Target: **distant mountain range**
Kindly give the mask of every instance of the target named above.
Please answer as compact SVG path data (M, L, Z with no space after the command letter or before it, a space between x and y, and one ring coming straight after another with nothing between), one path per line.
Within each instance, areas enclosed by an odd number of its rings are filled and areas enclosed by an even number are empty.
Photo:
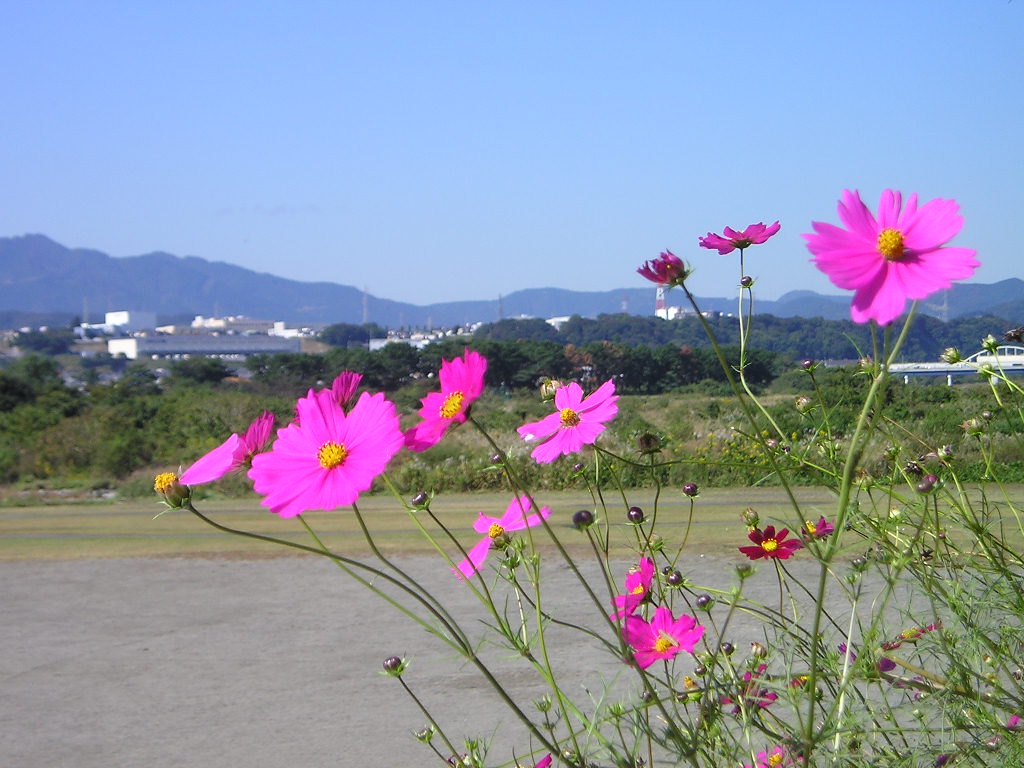
M70 249L40 234L0 238L0 328L34 324L25 318L49 318L52 325L86 314L95 322L108 310L138 310L155 312L160 323L182 322L196 315L243 315L257 319L282 320L297 326L374 322L386 327L448 327L520 316L549 317L579 315L587 317L624 312L639 315L653 314L654 287L585 292L551 288L525 289L494 299L415 305L367 295L354 287L331 283L294 281L224 263L157 252L131 257L112 257L96 250ZM988 314L1006 318L1010 323L1024 324L1024 281L1014 278L991 284L957 284L952 290L933 297L922 311L941 317ZM792 291L773 301L757 300L755 310L766 315L848 319L850 295L832 296L809 291ZM705 310L735 311L735 298L701 297L698 302Z

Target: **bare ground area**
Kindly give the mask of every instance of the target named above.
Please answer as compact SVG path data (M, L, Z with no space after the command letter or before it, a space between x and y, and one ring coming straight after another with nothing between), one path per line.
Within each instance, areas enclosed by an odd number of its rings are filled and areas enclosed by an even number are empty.
M193 558L107 559L0 563L4 587L0 615L0 751L5 765L29 767L195 766L305 767L431 765L440 762L410 734L425 723L423 715L395 681L378 673L388 654L406 655L412 662L404 678L456 740L468 734L494 739L489 764L500 764L532 748L524 729L481 681L478 673L407 617L370 594L323 559L298 557L256 560ZM555 632L550 635L557 669L569 694L585 702L584 684L596 696L607 686L623 694L635 683L627 667L595 644ZM403 557L399 563L447 598L473 631L483 635L479 602L432 556ZM598 610L584 599L578 581L564 565L551 563L546 590L550 609L593 622ZM524 707L544 692L520 661L492 646L479 652ZM707 556L687 563L694 578L731 584L735 559ZM730 632L739 648L759 637L756 625L734 621ZM767 571L758 588L772 592L775 576Z

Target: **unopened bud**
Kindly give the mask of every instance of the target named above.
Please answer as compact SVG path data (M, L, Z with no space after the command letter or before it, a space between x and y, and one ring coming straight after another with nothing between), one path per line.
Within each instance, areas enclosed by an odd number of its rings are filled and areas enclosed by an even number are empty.
M746 288L750 288L754 283L753 278L745 275L741 278L740 283L741 287Z
M593 513L587 509L581 509L574 513L572 519L574 527L580 530L585 530L593 524L595 519Z
M627 514L627 518L631 523L638 524L642 523L644 521L645 517L643 510L637 506L633 506L628 509Z
M411 504L414 508L422 509L428 507L430 500L430 495L422 491L412 497Z
M643 455L650 455L660 452L662 448L662 438L657 434L650 432L642 432L636 436L636 443L638 452Z
M546 378L542 381L540 388L540 393L542 401L547 402L554 399L556 391L562 387L563 383L557 380Z
M940 359L949 364L955 364L962 361L962 355L956 347L948 347L940 354Z
M688 482L683 485L682 490L683 494L691 498L696 497L699 493L699 489L696 483Z
M405 660L397 656L388 656L383 663L383 667L385 674L395 677L400 677L408 665Z
M794 406L799 413L804 414L808 413L813 407L813 401L808 396L798 396L794 402Z
M740 517L742 522L750 529L757 528L759 524L759 515L753 508L749 507L741 512Z
M756 641L751 643L751 655L757 659L762 659L768 655L768 649L762 644Z

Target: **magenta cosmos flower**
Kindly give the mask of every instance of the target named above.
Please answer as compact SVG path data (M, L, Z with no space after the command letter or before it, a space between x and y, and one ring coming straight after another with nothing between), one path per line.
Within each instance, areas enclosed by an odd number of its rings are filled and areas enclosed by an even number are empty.
M357 373L345 370L336 377L332 383L331 390L338 403L344 410L352 399L363 378L362 374Z
M530 498L524 495L517 497L510 503L505 512L500 518L490 517L481 513L473 526L476 532L485 534L483 538L467 552L467 557L457 565L455 571L467 579L478 572L492 546L499 540L504 540L506 532L518 530L536 526L549 517L551 511L549 507L541 507L539 514L528 514L531 508Z
M684 262L670 251L665 251L660 254L658 258L647 261L636 271L641 275L652 282L668 286L681 285L690 274Z
M694 618L684 614L677 620L673 618L670 609L658 606L650 623L637 615L626 616L623 632L626 642L633 648L636 661L641 668L646 669L659 659L671 659L681 651L692 652L704 633L704 627L697 624Z
M756 754L756 761L753 765L749 764L745 764L742 768L778 768L783 765L786 760L786 754L781 746L777 746L769 752L764 750Z
M633 614L648 595L655 572L655 564L651 559L643 557L637 565L631 567L625 577L625 594L615 596L614 601L617 611L609 617L615 621Z
M777 221L768 227L762 223L751 224L742 231L736 231L729 227L725 227L722 235L708 232L706 236L699 238L699 247L718 250L720 255L725 255L736 249L744 250L754 244L762 244L777 233L780 229L780 223Z
M805 521L803 534L811 538L822 539L834 532L834 526L830 523L821 515L817 522L809 520Z
M419 414L423 420L405 433L405 443L410 450L418 452L423 451L437 444L451 425L465 422L470 405L479 397L483 390L487 361L479 353L466 349L463 357L448 361L443 359L439 374L441 391L429 394L421 400L422 404Z
M274 422L274 415L265 410L262 415L252 422L244 434L233 434L223 443L196 461L181 475L180 482L185 485L196 485L217 480L229 472L244 466L251 461L254 455L263 450L269 439Z
M888 190L882 193L877 220L860 198L858 192L846 190L838 206L839 217L847 229L820 222L811 222L815 233L803 235L815 264L838 288L855 290L851 308L851 319L862 324L874 319L880 325L890 324L903 313L907 300L923 299L936 291L950 289L952 281L968 278L979 265L973 249L942 247L961 230L963 221L956 201L937 199L917 208L917 194L911 195L903 209L901 193Z
M585 444L593 444L605 428L605 424L616 416L618 409L616 404L618 397L615 393L614 380L609 380L584 399L581 387L574 382L556 390L554 398L556 412L537 422L526 424L518 428L518 432L525 441L541 440L540 444L532 451L531 456L539 463L550 463L559 457L580 451Z
M745 546L737 548L752 560L767 558L787 559L796 551L804 546L797 538L787 538L789 533L788 529L783 528L776 533L774 526L768 525L763 531L755 529L749 533L748 537L755 546Z
M299 421L279 430L272 451L254 456L249 474L257 493L266 496L261 503L283 517L292 517L309 510L328 510L354 503L361 492L367 490L402 446L403 439L395 406L380 393L373 395L364 392L348 414L343 411L331 390L324 389L301 398L296 405Z

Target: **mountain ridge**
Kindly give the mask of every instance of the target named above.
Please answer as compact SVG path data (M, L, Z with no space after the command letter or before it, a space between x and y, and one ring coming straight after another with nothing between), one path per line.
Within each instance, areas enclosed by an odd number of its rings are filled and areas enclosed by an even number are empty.
M136 256L114 257L92 248L69 248L40 233L0 238L0 313L78 313L86 307L91 316L114 310L153 310L161 318L182 318L198 315L237 315L278 320L301 326L371 322L387 327L455 326L521 316L547 317L580 315L586 317L620 313L653 315L654 286L584 292L552 287L520 290L495 299L446 302L418 305L369 295L354 287L328 282L303 282L195 256L177 256L160 250ZM1024 281L1012 278L992 284L962 283L921 307L925 313L954 317L994 312L1009 319L1024 318ZM827 295L805 290L792 290L775 300L755 299L755 311L767 315L848 319L849 295ZM735 298L702 297L698 302L707 311L735 312Z

